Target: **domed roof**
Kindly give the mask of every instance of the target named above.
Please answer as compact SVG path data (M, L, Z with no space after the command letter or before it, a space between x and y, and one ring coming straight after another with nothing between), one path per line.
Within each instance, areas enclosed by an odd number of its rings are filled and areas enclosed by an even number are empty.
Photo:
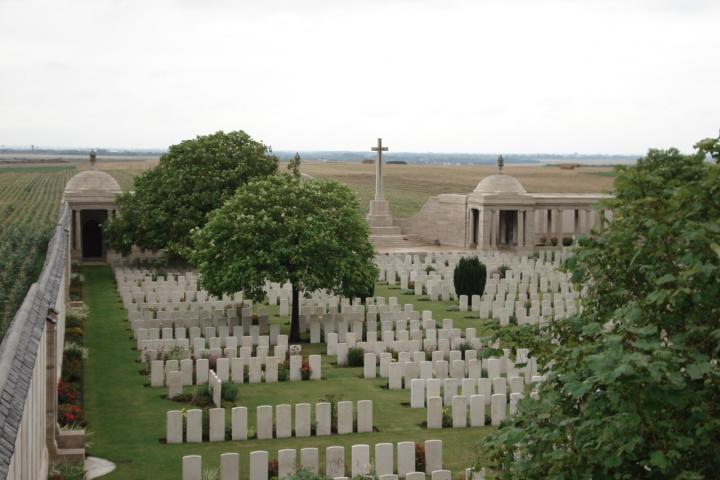
M504 193L521 194L525 194L526 191L520 182L513 176L501 173L485 176L478 184L474 191L478 193L500 194Z
M64 192L64 196L69 199L90 198L94 198L100 200L114 200L115 195L122 193L122 189L116 180L112 176L105 172L93 169L89 169L81 172L73 176L66 185Z

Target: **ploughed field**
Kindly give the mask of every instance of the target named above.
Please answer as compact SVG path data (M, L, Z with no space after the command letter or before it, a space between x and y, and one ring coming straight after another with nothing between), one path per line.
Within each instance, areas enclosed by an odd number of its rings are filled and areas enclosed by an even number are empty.
M384 180L385 196L390 202L392 213L398 217L408 217L418 212L429 197L444 193L470 193L483 177L496 173L496 167L492 165L464 166L446 165L384 165ZM611 191L613 182L612 169L607 167L582 167L570 170L552 166L520 166L506 165L504 171L517 177L529 192L560 193L591 193ZM350 163L331 163L307 161L302 163L301 171L316 178L336 180L346 184L356 193L361 211L366 214L370 200L374 197L375 179L375 166L370 164ZM145 170L157 164L156 159L147 161L103 162L99 166L113 175L124 189L131 189L133 178ZM280 166L280 171L285 171L286 166L283 162Z
M30 285L34 282L42 267L48 242L59 210L61 197L66 183L77 172L74 164L64 166L28 166L0 167L0 337L4 333L21 303Z

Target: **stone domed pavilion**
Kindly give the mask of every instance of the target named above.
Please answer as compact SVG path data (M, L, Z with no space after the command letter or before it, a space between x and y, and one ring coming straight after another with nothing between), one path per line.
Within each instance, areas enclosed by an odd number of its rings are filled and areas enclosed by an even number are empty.
M104 261L106 254L103 238L102 225L109 216L114 215L117 209L116 196L122 192L120 185L111 175L95 168L96 155L94 151L90 155L90 169L78 173L69 180L65 188L63 196L72 210L72 234L71 251L73 260Z
M521 253L531 253L542 247L562 245L576 235L588 234L594 225L600 222L603 212L596 208L599 202L610 196L605 194L559 193L528 193L519 180L503 171L504 159L499 156L497 173L482 178L473 191L467 194L442 194L429 199L418 214L406 219L394 219L394 225L402 229L403 234L416 236L432 244L482 250L509 250ZM611 218L612 212L606 211L607 218Z

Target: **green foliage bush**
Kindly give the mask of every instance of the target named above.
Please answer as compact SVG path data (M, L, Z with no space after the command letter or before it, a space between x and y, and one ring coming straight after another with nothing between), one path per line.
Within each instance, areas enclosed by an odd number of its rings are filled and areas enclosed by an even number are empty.
M450 408L448 407L443 407L442 410L442 427L445 428L452 428L452 413Z
M485 265L481 263L477 257L462 257L459 261L454 270L454 284L457 295L466 295L470 297L473 295L483 295L487 277L487 273Z
M192 396L190 400L193 405L197 406L204 407L212 403L212 396L208 384L204 384L196 387Z
M221 394L222 400L229 402L235 402L239 389L238 385L232 382L223 382L222 387Z
M48 475L48 480L84 480L86 475L86 470L84 465L84 461L78 462L68 462L62 461L51 466Z
M506 272L510 270L510 267L507 265L503 264L498 267L498 273L501 279L504 279L506 276Z
M415 445L415 471L420 472L425 472L426 468L426 453L424 444L416 442Z
M289 360L285 360L285 361L279 363L278 366L278 380L279 382L288 381L289 379ZM247 380L246 378L246 383L249 378L249 375Z
M293 473L283 478L286 480L331 480L327 476L318 473L314 473L308 470L304 469L299 469Z
M456 349L457 350L461 352L462 356L462 358L465 358L465 352L468 350L472 350L474 349L472 345L468 342L464 341L458 345Z
M70 360L74 359L83 360L87 359L88 355L88 350L80 344L73 342L66 342L64 348L64 352L65 358Z
M361 348L356 347L348 349L348 367L360 367L364 365L364 350Z
M589 286L581 314L549 324L550 333L559 346L552 353L554 364L539 387L539 400L525 399L518 403L518 413L506 421L488 441L501 478L581 478L684 479L716 478L720 468L720 403L720 369L717 360L720 349L720 211L720 147L715 139L702 141L697 155L683 155L675 149L651 151L634 166L617 168L614 198L604 205L613 210L613 221L600 226L597 238L581 240L577 253L565 263L575 281ZM717 163L704 162L707 151Z

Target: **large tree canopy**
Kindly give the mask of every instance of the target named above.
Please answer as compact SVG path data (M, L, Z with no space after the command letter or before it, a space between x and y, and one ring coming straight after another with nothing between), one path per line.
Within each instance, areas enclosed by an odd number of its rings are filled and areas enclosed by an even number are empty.
M205 224L207 214L222 205L224 201L234 194L238 187L252 179L275 174L278 167L278 161L265 145L254 140L243 131L225 133L221 131L214 134L202 136L171 146L156 168L149 170L135 179L135 193L125 193L118 198L119 216L108 221L105 227L108 246L127 254L134 244L143 249L164 250L172 256L187 258L190 245L190 230Z
M366 222L361 217L354 194L345 186L333 181L318 181L302 182L288 174L251 182L242 187L219 209L210 214L207 224L193 233L194 246L191 261L201 273L203 287L215 295L243 290L248 295L256 299L262 298L264 281L291 282L293 289L293 304L290 340L299 341L298 305L299 292L325 289L349 297L362 295L377 277L377 270L372 261L374 250L369 241Z
M540 388L538 400L526 399L519 403L519 413L501 427L490 442L502 478L634 479L643 478L717 478L720 467L720 371L717 361L720 348L720 165L704 161L706 151L718 158L716 139L699 144L700 153L686 157L675 150L651 150L636 166L620 168L615 185L615 198L607 203L614 211L613 219L594 239L586 240L568 264L575 280L589 286L582 313L572 318L554 323L550 327L559 343L552 366Z

